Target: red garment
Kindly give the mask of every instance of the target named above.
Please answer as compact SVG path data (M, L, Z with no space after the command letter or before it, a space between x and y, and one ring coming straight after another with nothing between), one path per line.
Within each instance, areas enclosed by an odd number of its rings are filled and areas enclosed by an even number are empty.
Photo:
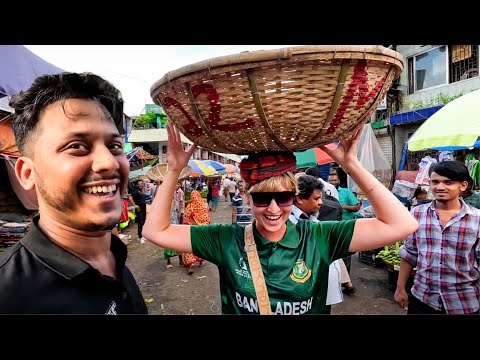
M279 151L270 151L272 152L253 153L247 158L242 160L239 166L242 178L250 185L254 185L262 181L271 177L281 175L287 172L293 172L296 168L296 159L293 152Z
M212 196L214 197L218 197L219 195L220 185L217 183L211 185L212 192Z
M187 206L185 212L183 222L184 224L193 225L206 225L210 224L210 219L207 205L201 196L200 192L196 190L191 192L191 201ZM202 263L204 260L191 253L183 253L182 257L185 267L188 267L193 264L197 262Z
M120 221L121 222L129 221L128 208L128 199L123 199L122 202L122 209Z

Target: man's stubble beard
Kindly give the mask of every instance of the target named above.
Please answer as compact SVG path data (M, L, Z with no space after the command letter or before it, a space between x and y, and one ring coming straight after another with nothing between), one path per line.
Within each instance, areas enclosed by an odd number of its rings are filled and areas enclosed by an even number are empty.
M47 189L47 187L44 182L41 176L35 170L35 185L41 197L45 202L46 204L55 209L60 213L69 214L72 212L73 205L74 203L72 199L64 194L58 194L50 193Z
M36 180L35 186L44 202L49 206L56 210L61 214L66 215L72 215L74 211L75 200L66 194L56 194L48 191L42 177L38 175L38 172L35 172ZM92 222L77 223L68 221L69 217L65 216L67 220L67 225L79 230L90 231L112 230L116 225L118 223L114 221L110 224L99 224Z

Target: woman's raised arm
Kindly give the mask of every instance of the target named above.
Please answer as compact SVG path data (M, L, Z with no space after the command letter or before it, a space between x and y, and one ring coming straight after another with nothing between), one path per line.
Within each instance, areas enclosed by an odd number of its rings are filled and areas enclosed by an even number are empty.
M167 154L168 170L164 180L159 189L154 199L149 213L147 217L143 228L142 235L151 242L164 248L172 249L179 252L192 252L190 234L190 226L186 225L172 225L170 222L170 214L171 202L179 176L182 170L187 164L191 156L196 149L196 145L194 143L186 152L183 148L179 132L170 121L167 126L168 140Z
M340 139L340 145L335 149L331 150L324 146L320 147L337 162L351 177L364 193L369 201L376 215L376 218L368 219L357 219L350 246L349 251L354 252L370 250L394 243L405 238L412 233L416 231L418 227L418 223L403 204L382 184L368 171L364 168L358 159L357 154L357 148L361 130L350 140Z

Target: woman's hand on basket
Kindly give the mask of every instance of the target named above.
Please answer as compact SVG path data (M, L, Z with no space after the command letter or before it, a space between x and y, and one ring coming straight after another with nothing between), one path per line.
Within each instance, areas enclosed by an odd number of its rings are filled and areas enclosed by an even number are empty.
M346 139L343 136L339 137L339 144L336 148L332 150L323 145L319 148L326 153L336 161L340 166L346 170L352 165L354 166L358 164L359 162L357 155L358 142L362 131L361 129L350 139Z
M179 130L174 127L173 123L169 121L167 125L168 140L167 153L167 161L169 169L173 171L181 171L187 164L193 153L196 149L198 145L192 144L187 151L185 151L182 144Z

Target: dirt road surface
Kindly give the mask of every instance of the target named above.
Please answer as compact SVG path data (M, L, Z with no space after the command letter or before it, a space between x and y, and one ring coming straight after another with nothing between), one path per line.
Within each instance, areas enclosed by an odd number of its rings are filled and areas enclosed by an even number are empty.
M178 265L178 257L172 258L173 269L166 269L166 262L163 258L163 249L149 242L141 245L137 240L137 229L135 225L126 229L123 233L132 235L132 240L128 245L129 253L127 264L136 278L149 310L149 314L158 315L221 315L221 306L219 298L219 277L217 267L213 264L206 261L202 267L196 266L193 275L187 275L187 269ZM356 314L360 315L369 314L397 314L401 315L406 313L393 301L393 292L388 287L388 270L383 267L373 267L358 261L358 253L352 256L351 276L353 283L357 290L355 294L345 295L342 303L332 306L332 314ZM231 219L231 208L230 203L220 199L218 212L211 213L212 223L229 223Z

